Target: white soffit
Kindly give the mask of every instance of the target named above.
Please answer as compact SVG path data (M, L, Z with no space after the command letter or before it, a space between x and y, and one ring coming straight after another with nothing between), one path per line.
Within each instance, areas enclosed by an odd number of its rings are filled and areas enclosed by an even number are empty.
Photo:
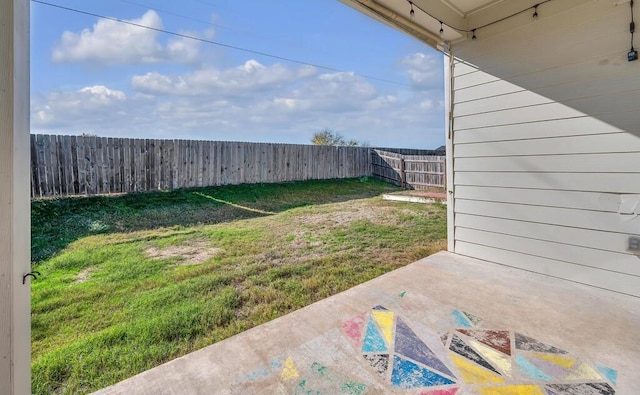
M408 33L432 46L438 42L456 42L467 38L467 34L450 28L454 27L464 30L468 30L469 17L480 12L487 11L500 4L513 2L513 0L411 0L414 5L414 15L410 16L411 6L409 0L341 0L341 1L382 21ZM426 40L424 35L417 35L412 31L411 26L427 31L431 38ZM444 22L442 35L440 33L441 25L440 21ZM372 11L374 10L384 10L384 12ZM521 3L523 0L516 0ZM527 3L531 0L525 0Z
M495 5L503 2L505 0L440 0L451 8L462 17L466 17ZM417 3L421 3L418 0Z
M526 11L539 4L544 18L595 0L556 0L550 1L532 0L374 0L339 0L387 24L405 32L433 47L439 47L441 43L448 43L455 44L471 38L471 31L479 28L478 35L484 38L511 30L533 21L530 15L525 15ZM627 2L630 0L617 0L617 2ZM413 17L411 13L412 3L414 10ZM442 26L444 34L439 34Z

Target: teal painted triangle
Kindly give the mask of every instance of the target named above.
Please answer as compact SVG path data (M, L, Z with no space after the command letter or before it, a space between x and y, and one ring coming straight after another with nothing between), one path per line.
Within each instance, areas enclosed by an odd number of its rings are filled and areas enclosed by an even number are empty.
M617 371L609 367L600 365L597 365L598 370L615 386L617 385L617 375L618 375Z
M387 347L384 339L371 318L370 318L368 322L365 336L362 348L362 352L369 353L387 352Z
M521 355L516 355L516 361L522 373L535 380L551 381L551 377L549 376L528 360Z
M468 318L463 313L458 310L454 310L452 313L452 317L456 327L472 327L472 324Z

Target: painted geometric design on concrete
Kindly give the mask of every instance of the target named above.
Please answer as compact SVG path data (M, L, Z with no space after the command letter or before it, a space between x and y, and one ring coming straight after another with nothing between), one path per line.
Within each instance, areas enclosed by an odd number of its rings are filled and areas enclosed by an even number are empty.
M614 386L617 385L617 371L609 367L601 365L597 365L597 369L607 378L609 382L613 384Z
M501 352L502 354L511 355L511 345L510 332L505 330L482 330L462 329L458 329L457 331L482 343Z
M551 384L544 387L549 395L615 395L615 390L607 383L583 383L579 384Z
M478 389L479 395L547 395L543 391L541 387L536 385L516 385L514 386L500 386L482 387Z
M470 313L463 311L461 311L464 316L470 321L473 326L477 325L481 323L482 319Z
M281 373L281 380L284 381L288 381L296 378L299 377L299 373L296 368L296 367L291 357L288 357L284 363L284 367Z
M519 368L519 371L530 379L537 381L551 381L551 377L541 370L534 364L530 362L528 358L520 354L516 355L516 362Z
M418 337L404 322L401 318L398 318L396 328L395 353L400 354L411 359L433 368L451 377L455 377L451 371L446 367L426 344L421 341Z
M583 362L566 377L567 380L597 380L602 379L602 375L595 369L588 364Z
M343 323L342 328L345 334L362 354L364 359L376 373L391 383L394 387L406 389L415 389L446 386L440 390L453 394L452 385L456 383L456 378L450 369L415 332L404 320L383 306L377 305L365 315L360 315Z
M444 389L432 390L420 392L420 394L418 395L455 395L459 392L459 388L447 388L449 389Z
M364 313L352 319L347 321L342 324L342 330L347 336L355 347L359 347L363 331L364 326L366 323L366 313Z
M391 377L391 381L392 385L398 387L406 389L428 387L454 384L454 381L436 373L409 360L396 355L395 354L393 364L393 369Z
M375 370L381 376L385 377L389 366L389 354L374 354L370 355L364 355L364 357Z
M373 318L369 318L363 343L362 348L362 353L373 353L388 352L388 347L384 338L379 330L376 325Z
M484 368L467 359L462 357L459 355L454 353L450 353L450 356L464 381L465 382L471 384L505 383L505 379L499 375Z
M460 391L484 395L494 394L541 395L614 395L617 378L617 371L609 367L591 364L564 350L526 335L507 330L498 330L491 328L479 317L461 310L454 310L449 318L455 326L447 333L435 335L435 331L429 334L422 333L409 326L406 320L384 306L378 305L371 310L346 322L342 326L344 333L363 356L370 368L397 389L419 389L419 395L454 395ZM432 340L424 342L425 337Z
M548 358L550 356L555 356L555 354L540 355L535 353L528 353L528 361L534 365L540 370L544 372L554 380L559 380L563 378L568 376L570 372L570 368L567 368Z
M494 367L498 369L501 375L508 377L512 377L512 366L511 357L483 344L478 342L474 340L468 340L468 344L474 349L488 362Z
M385 340L387 345L390 345L392 341L393 335L394 313L388 311L374 310L371 313L372 318L373 318L381 332Z
M546 353L562 354L566 354L567 352L558 348L551 346L527 336L515 332L515 341L516 349L526 351L534 351Z
M476 352L461 339L458 335L454 334L449 348L452 351L458 354L475 363L495 372L495 373L499 374L499 372L490 364Z
M455 327L459 327L470 328L478 324L482 320L470 314L459 310L455 310L451 313L451 317Z
M364 394L367 390L367 386L363 383L353 380L346 376L318 362L313 362L308 370L299 381L293 393L298 394L336 394L359 395Z

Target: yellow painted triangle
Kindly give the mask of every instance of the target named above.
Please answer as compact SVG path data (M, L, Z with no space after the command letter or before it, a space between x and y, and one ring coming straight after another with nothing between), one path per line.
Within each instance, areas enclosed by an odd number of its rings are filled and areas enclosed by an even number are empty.
M393 325L394 313L389 311L373 310L372 315L375 321L378 325L384 338L386 341L388 346L392 346L391 345L393 334Z
M596 370L586 363L582 363L579 367L572 371L566 378L568 380L602 380L602 377Z
M469 384L478 383L504 383L504 379L496 374L482 368L468 360L455 354L450 353L453 360L464 381Z
M513 386L491 387L485 387L479 388L480 395L544 395L544 393L539 386L533 385L511 385Z
M510 357L500 352L477 341L468 339L464 341L471 346L483 357L490 363L495 367L499 368L505 376L510 377L512 372L512 362Z
M541 359L554 363L560 366L568 369L574 367L578 362L577 358L565 355L554 354L540 353L535 353L533 352L529 354L535 357Z
M285 381L291 380L298 377L299 373L296 368L294 363L291 357L288 357L284 363L284 367L281 373L281 378L284 382Z

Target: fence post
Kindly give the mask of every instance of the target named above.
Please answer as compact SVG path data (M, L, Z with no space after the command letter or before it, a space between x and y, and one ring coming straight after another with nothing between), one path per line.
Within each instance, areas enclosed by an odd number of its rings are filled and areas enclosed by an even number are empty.
M405 163L404 159L401 155L400 160L400 169L401 187L404 189L406 189L406 182Z

